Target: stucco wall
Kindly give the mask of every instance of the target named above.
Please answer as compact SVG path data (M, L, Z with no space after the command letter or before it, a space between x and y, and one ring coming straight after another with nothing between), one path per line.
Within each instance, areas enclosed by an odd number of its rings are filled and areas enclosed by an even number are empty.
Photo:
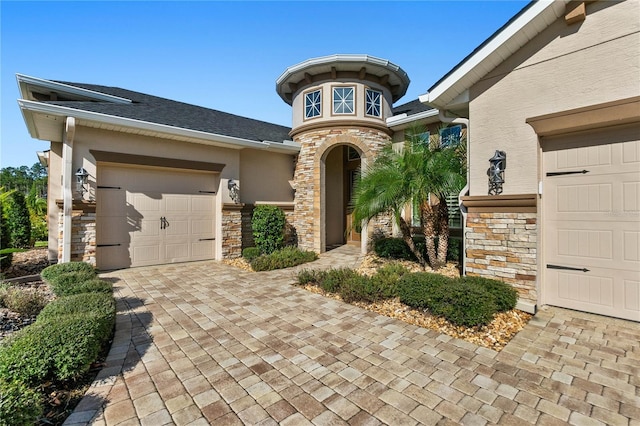
M85 195L85 199L95 198L97 169L95 159L89 150L95 150L140 155L144 155L165 158L226 164L221 173L221 177L239 179L239 169L240 151L223 148L150 137L133 135L119 132L113 132L79 126L76 131L73 152L73 172L82 166L89 172L89 179L90 193ZM78 195L74 192L74 198Z
M507 152L504 194L537 193L539 152L537 136L532 128L525 122L527 118L640 95L640 48L640 19L640 1L629 0L624 2L594 2L587 5L586 21L568 26L562 18L558 20L472 87L470 91L471 146L470 195L486 195L488 161L497 149Z
M353 82L353 80L332 80L324 82L320 82L311 86L307 86L297 92L294 96L292 106L292 115L293 119L292 126L294 130L300 126L328 121L347 121L356 119L360 121L368 122L373 124L384 125L384 120L391 115L391 95L389 91L382 86L367 82L367 84ZM355 93L355 110L354 114L338 115L333 115L332 91L332 87L342 87L345 86L352 86L356 88ZM365 115L365 89L367 88L383 92L382 113L382 118L369 117ZM304 94L318 89L322 90L321 116L310 119L304 119Z
M258 201L287 202L293 201L294 193L289 181L293 180L295 163L292 155L245 149L240 152L240 181L241 187L240 194L242 202L252 204Z

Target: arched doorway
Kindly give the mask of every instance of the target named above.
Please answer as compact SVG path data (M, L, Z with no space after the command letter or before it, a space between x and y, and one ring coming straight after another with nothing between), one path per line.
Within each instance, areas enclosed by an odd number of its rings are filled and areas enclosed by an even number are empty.
M324 192L325 246L327 250L346 244L360 245L361 237L353 225L351 200L355 182L361 167L361 153L352 145L343 144L332 147L324 159Z

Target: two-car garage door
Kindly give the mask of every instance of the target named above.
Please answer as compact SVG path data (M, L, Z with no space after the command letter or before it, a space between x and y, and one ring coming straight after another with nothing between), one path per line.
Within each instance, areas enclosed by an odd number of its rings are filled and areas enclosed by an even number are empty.
M98 169L97 214L96 222L97 226L97 266L101 269L109 269L209 259L215 258L216 191L218 179L215 173L108 165L101 165Z
M640 321L640 129L635 126L546 139L543 146L544 179L543 206L543 269L543 303L605 315Z

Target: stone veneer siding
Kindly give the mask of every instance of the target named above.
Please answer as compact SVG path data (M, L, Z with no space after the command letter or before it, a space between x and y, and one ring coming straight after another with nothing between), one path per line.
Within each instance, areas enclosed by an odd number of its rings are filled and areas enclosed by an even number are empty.
M72 217L71 255L69 260L86 262L96 267L96 215L95 211L72 210ZM62 262L63 242L63 223L64 213L60 211L58 217L58 262Z
M322 231L323 233L321 195L322 191L321 164L330 150L337 145L351 145L358 149L364 164L373 160L376 154L391 140L388 134L379 130L362 127L335 127L326 129L307 131L294 136L295 141L301 144L301 149L296 166L294 178L294 187L296 191L293 224L297 234L299 248L306 250L322 252ZM375 225L369 227L369 234L374 232Z
M242 224L243 220L242 215L243 204L223 204L221 223L222 229L222 259L228 259L237 258L242 255Z
M482 276L494 278L510 283L518 291L520 299L534 305L537 304L536 272L537 268L537 224L536 213L478 213L470 212L467 216L467 222L465 230L466 240L466 274L472 276Z

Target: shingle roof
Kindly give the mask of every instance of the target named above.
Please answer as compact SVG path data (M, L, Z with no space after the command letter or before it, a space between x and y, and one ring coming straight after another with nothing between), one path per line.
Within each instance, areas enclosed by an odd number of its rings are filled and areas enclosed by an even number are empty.
M393 107L392 111L394 116L399 115L404 113L410 116L422 112L427 111L435 109L434 108L424 104L417 99L411 101L404 104Z
M176 127L239 138L248 140L280 142L291 139L289 135L291 128L207 108L114 87L89 84L66 82L57 82L64 84L128 99L133 102L128 104L98 101L46 101L46 103L87 111Z

